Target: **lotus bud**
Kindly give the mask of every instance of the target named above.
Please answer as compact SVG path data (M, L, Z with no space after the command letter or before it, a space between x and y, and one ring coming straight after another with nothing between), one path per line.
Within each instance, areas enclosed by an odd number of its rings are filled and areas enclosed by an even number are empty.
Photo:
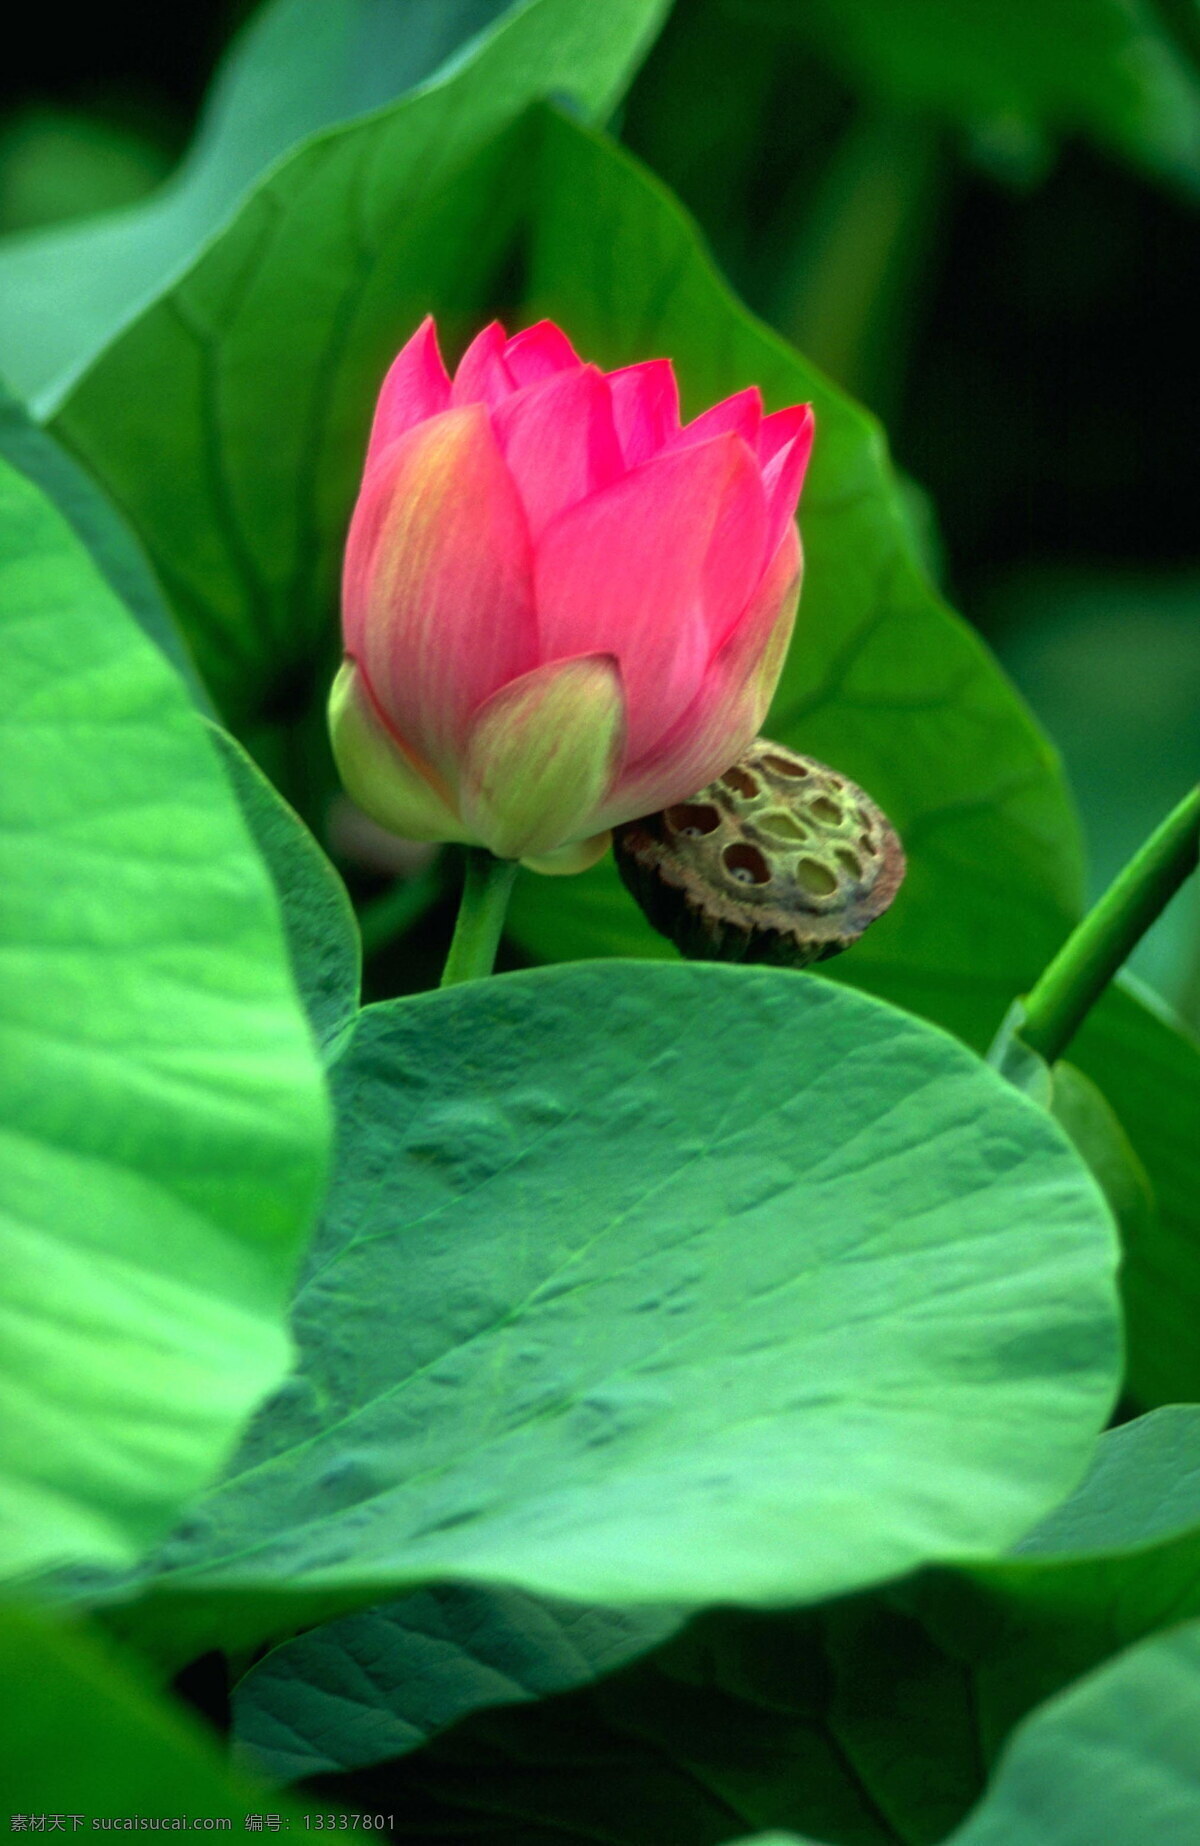
M346 550L343 590L344 663L331 695L333 750L348 793L380 825L409 839L465 841L546 872L581 871L608 847L612 826L677 801L718 774L758 733L784 662L799 593L801 553L794 515L813 438L807 406L764 414L758 390L746 389L682 425L672 364L663 358L606 373L580 360L559 328L545 321L511 338L495 323L474 339L451 379L442 362L432 320L426 320L395 360L382 386Z

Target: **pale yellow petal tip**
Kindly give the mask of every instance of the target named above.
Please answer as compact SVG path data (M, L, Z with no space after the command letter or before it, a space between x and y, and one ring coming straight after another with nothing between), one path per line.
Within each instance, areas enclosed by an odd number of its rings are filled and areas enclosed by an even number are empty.
M520 863L529 870L548 876L574 875L588 870L602 858L612 843L612 831L606 830L588 839L558 848L546 854L523 858Z
M335 679L329 701L329 729L335 762L347 793L363 812L393 835L417 841L467 841L471 838L454 810L392 736L378 716L356 663L347 659Z
M496 856L516 858L528 863L553 860L565 843L594 836L600 805L619 759L624 727L624 705L618 669L610 656L594 655L547 663L510 682L483 704L472 723L463 771L461 797L465 817L476 835Z

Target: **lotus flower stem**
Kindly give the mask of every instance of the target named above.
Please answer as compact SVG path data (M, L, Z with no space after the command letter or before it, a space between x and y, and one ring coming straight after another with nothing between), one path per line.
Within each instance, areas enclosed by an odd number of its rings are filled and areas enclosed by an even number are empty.
M1200 846L1200 788L1193 788L1148 838L1050 963L1025 1001L1020 1037L1049 1064L1058 1059L1100 994L1197 863Z
M492 974L512 888L518 868L518 861L499 859L484 847L467 847L464 883L458 916L440 985L444 987L485 977Z

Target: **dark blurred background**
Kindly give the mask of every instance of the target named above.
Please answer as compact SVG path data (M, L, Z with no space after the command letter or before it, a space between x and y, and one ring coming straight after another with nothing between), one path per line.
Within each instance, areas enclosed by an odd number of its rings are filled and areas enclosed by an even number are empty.
M1097 889L1200 771L1200 528L1196 514L1200 165L1172 151L1145 160L1068 119L1050 123L999 107L974 113L921 95L919 68L901 98L819 22L834 4L824 0L802 32L790 0L681 0L612 128L677 192L701 223L720 266L746 301L884 419L927 555L949 598L996 648L1064 754L1086 823ZM252 0L197 0L147 29L145 11L117 6L76 17L69 32L49 9L25 18L21 59L7 61L0 116L0 232L15 233L128 203L162 183L188 144L211 75ZM1200 904L1186 892L1139 950L1138 969L1200 1023ZM1200 23L1190 71L1200 97Z

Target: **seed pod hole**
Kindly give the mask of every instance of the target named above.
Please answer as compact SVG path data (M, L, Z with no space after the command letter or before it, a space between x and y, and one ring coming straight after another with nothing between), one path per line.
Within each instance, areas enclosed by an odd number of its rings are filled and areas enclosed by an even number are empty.
M801 858L796 862L795 875L797 884L807 893L815 897L827 897L837 890L838 882L835 874L817 860L809 858Z
M859 880L862 876L862 867L856 855L849 848L838 848L835 855L839 863L852 879Z
M665 819L672 832L683 837L696 838L703 837L716 831L720 823L720 814L713 805L699 803L686 803L677 805L666 810Z
M808 812L815 819L828 825L839 825L844 817L839 805L825 796L820 796L808 803Z
M747 769L735 764L719 778L725 786L746 798L753 799L759 794L759 786L754 776Z
M768 754L762 758L763 764L778 774L798 780L808 777L809 771L805 765L774 754Z
M770 882L772 872L766 857L756 847L745 842L738 842L726 847L722 855L722 862L729 876L736 882L747 885L763 885Z
M809 838L809 831L792 815L783 809L776 809L756 817L758 826L766 833L789 842L803 841Z

